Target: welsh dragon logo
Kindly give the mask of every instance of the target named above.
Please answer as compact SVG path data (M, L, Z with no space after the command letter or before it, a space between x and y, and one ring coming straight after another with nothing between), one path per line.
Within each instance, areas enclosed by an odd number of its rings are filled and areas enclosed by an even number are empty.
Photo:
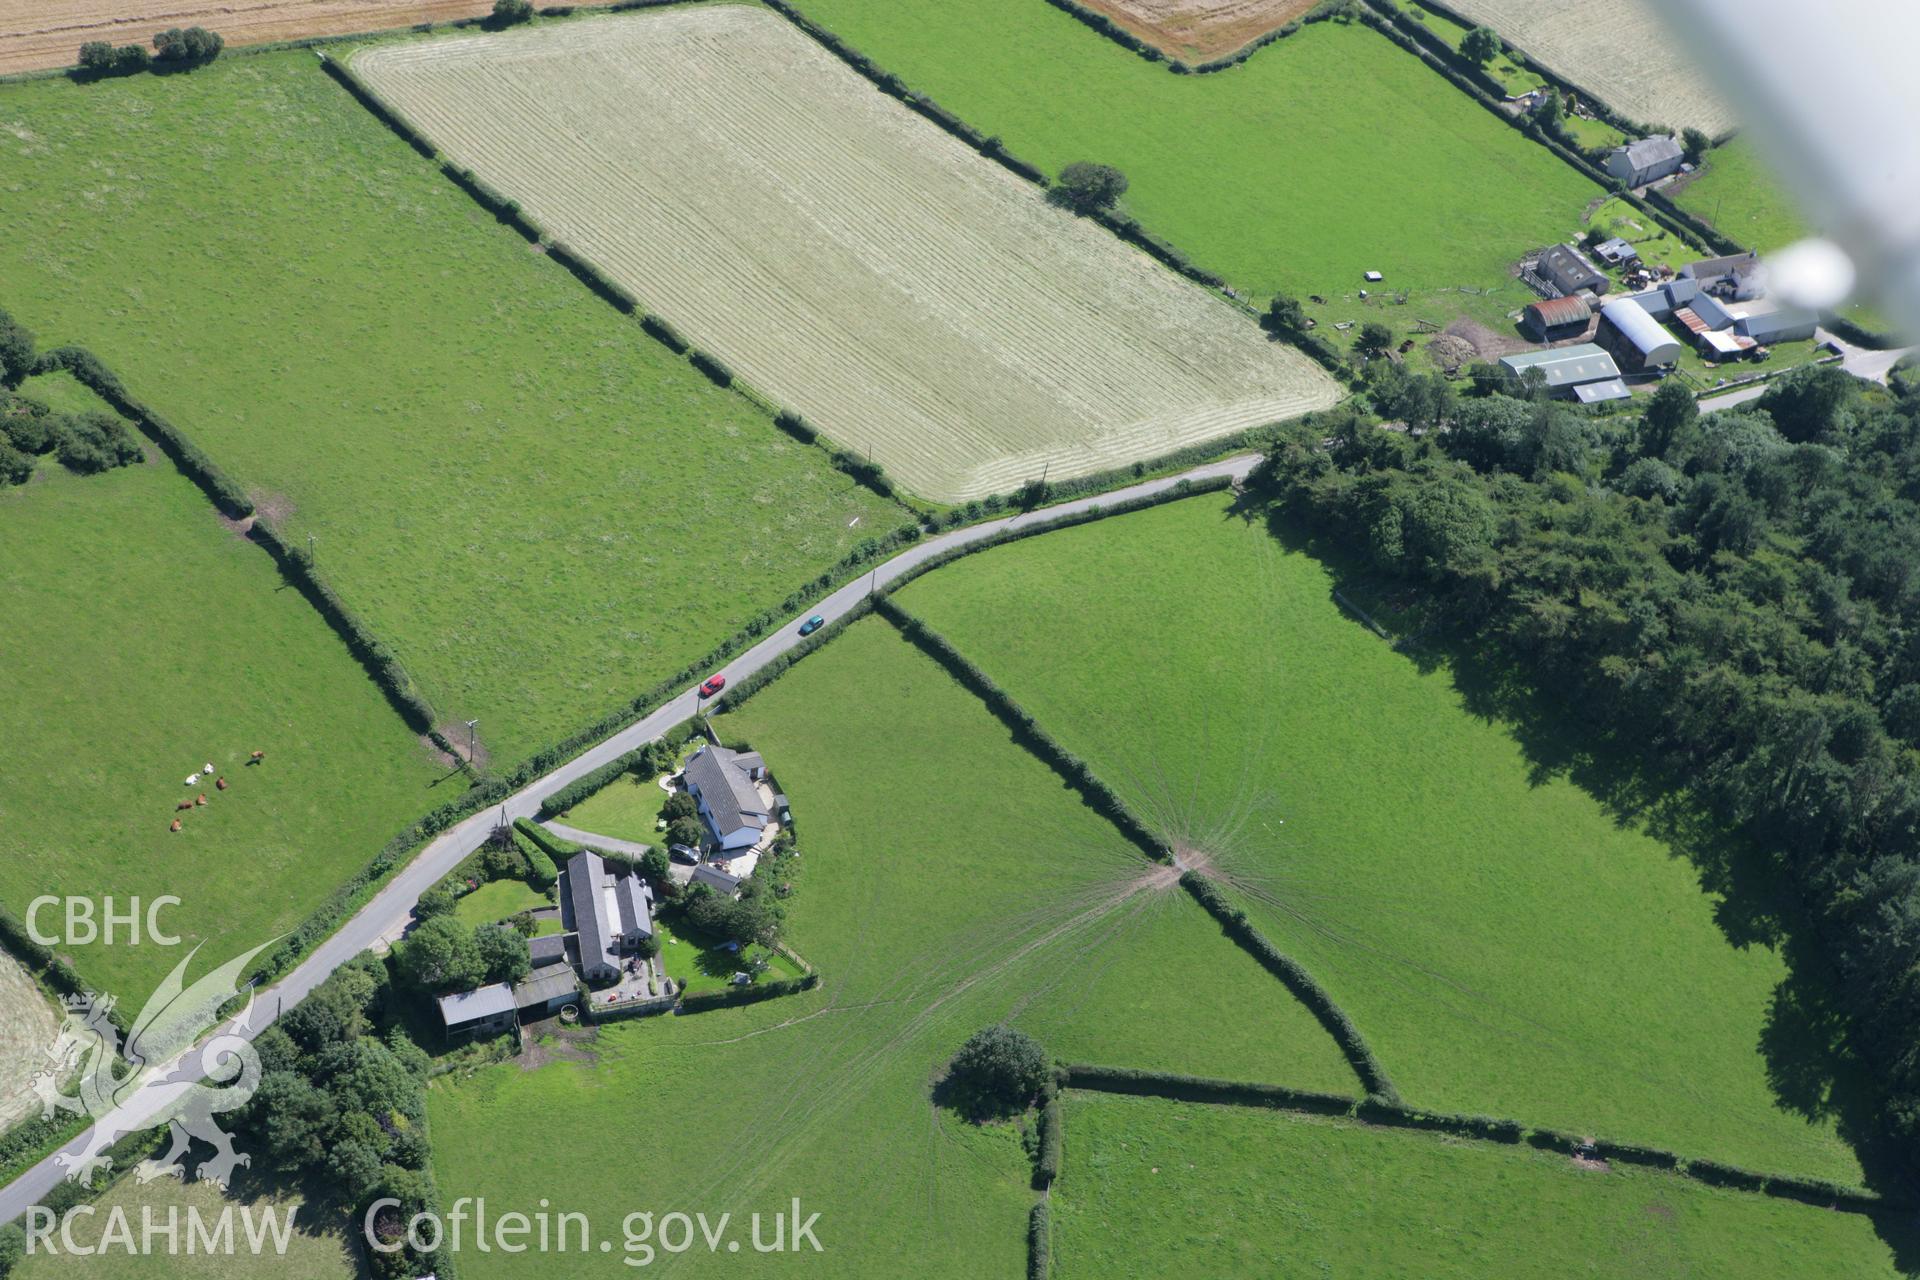
M94 1121L81 1151L56 1155L68 1179L91 1187L94 1173L112 1167L108 1149L123 1137L166 1124L171 1132L167 1151L136 1166L136 1177L143 1183L165 1175L184 1179L191 1140L199 1140L215 1151L194 1168L197 1177L227 1188L236 1168L251 1163L214 1118L242 1106L252 1097L262 1074L259 1056L247 1035L253 996L225 1029L196 1047L199 1037L215 1024L219 1009L240 992L237 984L246 966L269 942L186 985L184 975L198 947L179 963L153 994L123 1040L112 1016L114 997L94 994L66 998L62 1030L48 1053L51 1066L36 1074L32 1086L45 1119L63 1111L86 1116Z

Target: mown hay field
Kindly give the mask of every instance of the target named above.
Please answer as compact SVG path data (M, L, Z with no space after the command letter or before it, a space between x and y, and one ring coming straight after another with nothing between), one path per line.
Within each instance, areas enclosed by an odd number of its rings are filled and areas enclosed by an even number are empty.
M0 1130L39 1112L39 1102L29 1089L34 1077L49 1064L45 1055L52 1046L61 1026L53 1003L32 976L15 958L0 952Z
M1836 1055L1816 987L1795 976L1762 932L1744 926L1756 904L1707 894L1684 848L1610 813L1592 793L1536 759L1437 659L1427 670L1351 618L1330 596L1337 583L1325 565L1208 496L991 549L912 583L898 598L951 640L1163 830L1208 859L1263 930L1323 983L1361 1030L1408 1102L1655 1145L1757 1168L1858 1182L1861 1168L1841 1134L1853 1091L1827 1074ZM1684 810L1665 819L1680 834L1707 836Z
M491 0L251 0L245 4L208 3L203 0L0 0L0 74L75 65L80 44L91 41L147 45L155 33L173 27L202 26L219 32L230 46L300 39L313 36L356 33L485 15L492 10Z
M1008 1018L1064 1057L1249 1078L1275 1078L1351 1095L1358 1086L1332 1042L1308 1013L1174 885L1140 883L1154 868L1017 743L983 705L879 619L864 620L715 725L764 752L792 800L800 846L787 938L824 976L820 990L739 1009L602 1026L584 1061L559 1061L530 1072L514 1062L438 1081L429 1096L437 1182L445 1198L483 1194L491 1205L553 1203L586 1212L607 1233L633 1208L700 1207L710 1216L772 1211L798 1195L806 1213L820 1212L821 1255L686 1254L673 1262L674 1275L787 1274L848 1280L911 1275L960 1279L1022 1273L1031 1165L1013 1125L976 1126L933 1104L930 1090L953 1051L977 1029ZM616 1243L612 1256L461 1255L468 1279L629 1276Z
M1192 61L1204 61L1234 52L1272 30L1302 16L1315 7L1320 0L1083 0L1085 7L1102 13L1172 55Z
M1810 1276L1893 1277L1911 1273L1871 1219L1743 1192L1716 1189L1684 1177L1621 1165L1583 1168L1555 1153L1238 1107L1188 1106L1157 1100L1070 1092L1065 1103L1065 1166L1052 1194L1054 1276L1062 1280L1144 1280L1164 1276L1337 1276L1345 1280L1482 1280L1486 1277L1577 1276L1589 1280L1642 1280L1647 1277L1738 1276L1751 1280L1794 1280Z
M1324 336L1340 341L1334 322L1377 320L1405 335L1421 319L1442 327L1463 313L1497 328L1535 296L1510 271L1522 253L1564 238L1603 189L1489 113L1416 57L1360 23L1314 23L1264 48L1242 65L1217 74L1180 76L1138 57L1042 0L973 0L965 6L926 0L803 0L806 14L982 132L1000 136L1011 152L1052 173L1080 159L1112 164L1129 176L1126 212L1251 299L1286 291L1306 301ZM1367 285L1368 270L1382 271L1384 284Z
M43 461L32 483L0 493L0 642L11 690L0 706L0 901L18 917L39 894L113 897L122 912L131 899L173 894L182 900L156 917L182 944L58 945L84 976L137 1012L148 991L196 944L206 944L199 965L221 962L294 926L367 863L409 820L463 788L402 721L338 637L297 591L285 586L267 553L224 525L194 485L162 461L81 478ZM58 908L39 917L42 932L61 934ZM188 788L182 779L208 762L217 772ZM208 805L175 811L204 792ZM267 753L260 766L247 764L253 750Z
M53 79L0 86L0 303L51 344L83 343L244 486L296 546L315 536L320 571L396 654L448 727L477 716L483 757L509 764L614 708L700 657L740 624L837 562L865 537L894 529L905 513L833 469L821 452L791 439L740 397L719 389L486 213L333 81L307 50L226 59L187 75L143 76L84 85Z
M840 447L871 456L914 492L950 502L1011 490L1045 473L1059 479L1112 468L1332 404L1338 386L1300 352L1268 340L1251 320L1094 226L1046 203L1041 193L881 93L774 13L742 6L717 6L583 21L525 31L388 43L354 54L352 68L442 151L512 197L545 227L760 390L803 414Z
M1557 75L1591 93L1630 121L1679 129L1694 127L1716 136L1737 124L1730 104L1716 91L1673 29L1660 18L1653 0L1446 0L1451 9L1470 22L1491 26L1508 42Z

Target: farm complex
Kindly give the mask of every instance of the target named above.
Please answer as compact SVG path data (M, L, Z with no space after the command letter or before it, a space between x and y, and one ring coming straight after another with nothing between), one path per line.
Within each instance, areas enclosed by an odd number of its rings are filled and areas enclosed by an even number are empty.
M1920 647L1920 364L1879 319L1912 301L1853 224L1824 246L1726 106L1712 69L1641 0L714 0L0 4L0 1135L0 1280L592 1280L632 1274L1067 1279L1117 1277L1920 1277ZM1783 3L1755 22L1842 39L1845 22Z

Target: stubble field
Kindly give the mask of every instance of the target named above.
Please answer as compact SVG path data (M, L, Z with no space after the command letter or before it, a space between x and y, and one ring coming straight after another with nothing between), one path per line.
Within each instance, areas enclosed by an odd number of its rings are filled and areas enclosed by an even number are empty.
M1203 61L1229 54L1314 8L1320 0L1085 0L1085 7L1101 12L1171 55L1194 61Z
M1047 204L1039 192L879 92L775 14L740 5L589 20L530 31L383 44L353 55L353 70L447 154L520 202L538 221L762 391L799 411L839 446L870 455L912 491L949 502L1009 491L1045 472L1057 479L1104 470L1332 404L1337 384L1299 352L1269 341L1249 319L1099 229Z
M219 32L230 46L292 40L311 36L356 33L485 15L492 10L491 0L247 0L234 4L189 0L169 4L163 0L0 0L0 74L74 65L80 45L90 41L148 45L156 32L172 27L202 26Z
M1468 21L1493 27L1507 41L1566 80L1590 92L1631 121L1680 129L1695 126L1714 136L1737 124L1730 105L1713 88L1671 28L1661 19L1652 0L1449 0L1451 8Z

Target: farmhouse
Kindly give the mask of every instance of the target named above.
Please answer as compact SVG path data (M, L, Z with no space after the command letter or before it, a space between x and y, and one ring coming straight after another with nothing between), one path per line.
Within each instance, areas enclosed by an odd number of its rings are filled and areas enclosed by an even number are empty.
M1631 370L1641 371L1670 368L1679 361L1684 351L1683 345L1631 296L1608 302L1601 310L1602 323L1599 336Z
M1695 261L1682 267L1679 274L1681 278L1693 280L1701 290L1725 298L1742 301L1763 296L1766 290L1764 269L1756 252L1739 254Z
M570 858L562 872L563 921L574 932L580 975L590 982L617 981L621 971L620 958L636 949L644 938L653 937L651 886L632 867L612 866L598 854L584 850Z
M1574 398L1578 387L1586 384L1620 379L1621 372L1612 357L1600 347L1590 342L1578 345L1530 352L1501 358L1500 364L1510 377L1518 379L1528 370L1538 369L1546 386L1551 395Z
M1534 302L1524 309L1520 323L1523 330L1536 341L1547 342L1584 335L1591 319L1592 309L1586 298L1577 295Z
M1608 174L1629 187L1638 187L1678 172L1684 160L1683 147L1671 136L1657 136L1631 142L1616 148L1607 156L1604 166Z
M1584 290L1603 295L1611 285L1609 279L1569 245L1559 244L1548 249L1539 256L1536 270L1539 277L1563 296L1572 295Z
M753 752L736 752L721 746L702 747L688 762L683 772L687 788L698 804L700 815L721 850L735 850L755 846L777 822L790 821L785 797L776 793L762 756Z
M514 993L505 983L496 983L470 991L439 997L438 1006L448 1038L458 1040L505 1031L516 1024L517 1008Z

